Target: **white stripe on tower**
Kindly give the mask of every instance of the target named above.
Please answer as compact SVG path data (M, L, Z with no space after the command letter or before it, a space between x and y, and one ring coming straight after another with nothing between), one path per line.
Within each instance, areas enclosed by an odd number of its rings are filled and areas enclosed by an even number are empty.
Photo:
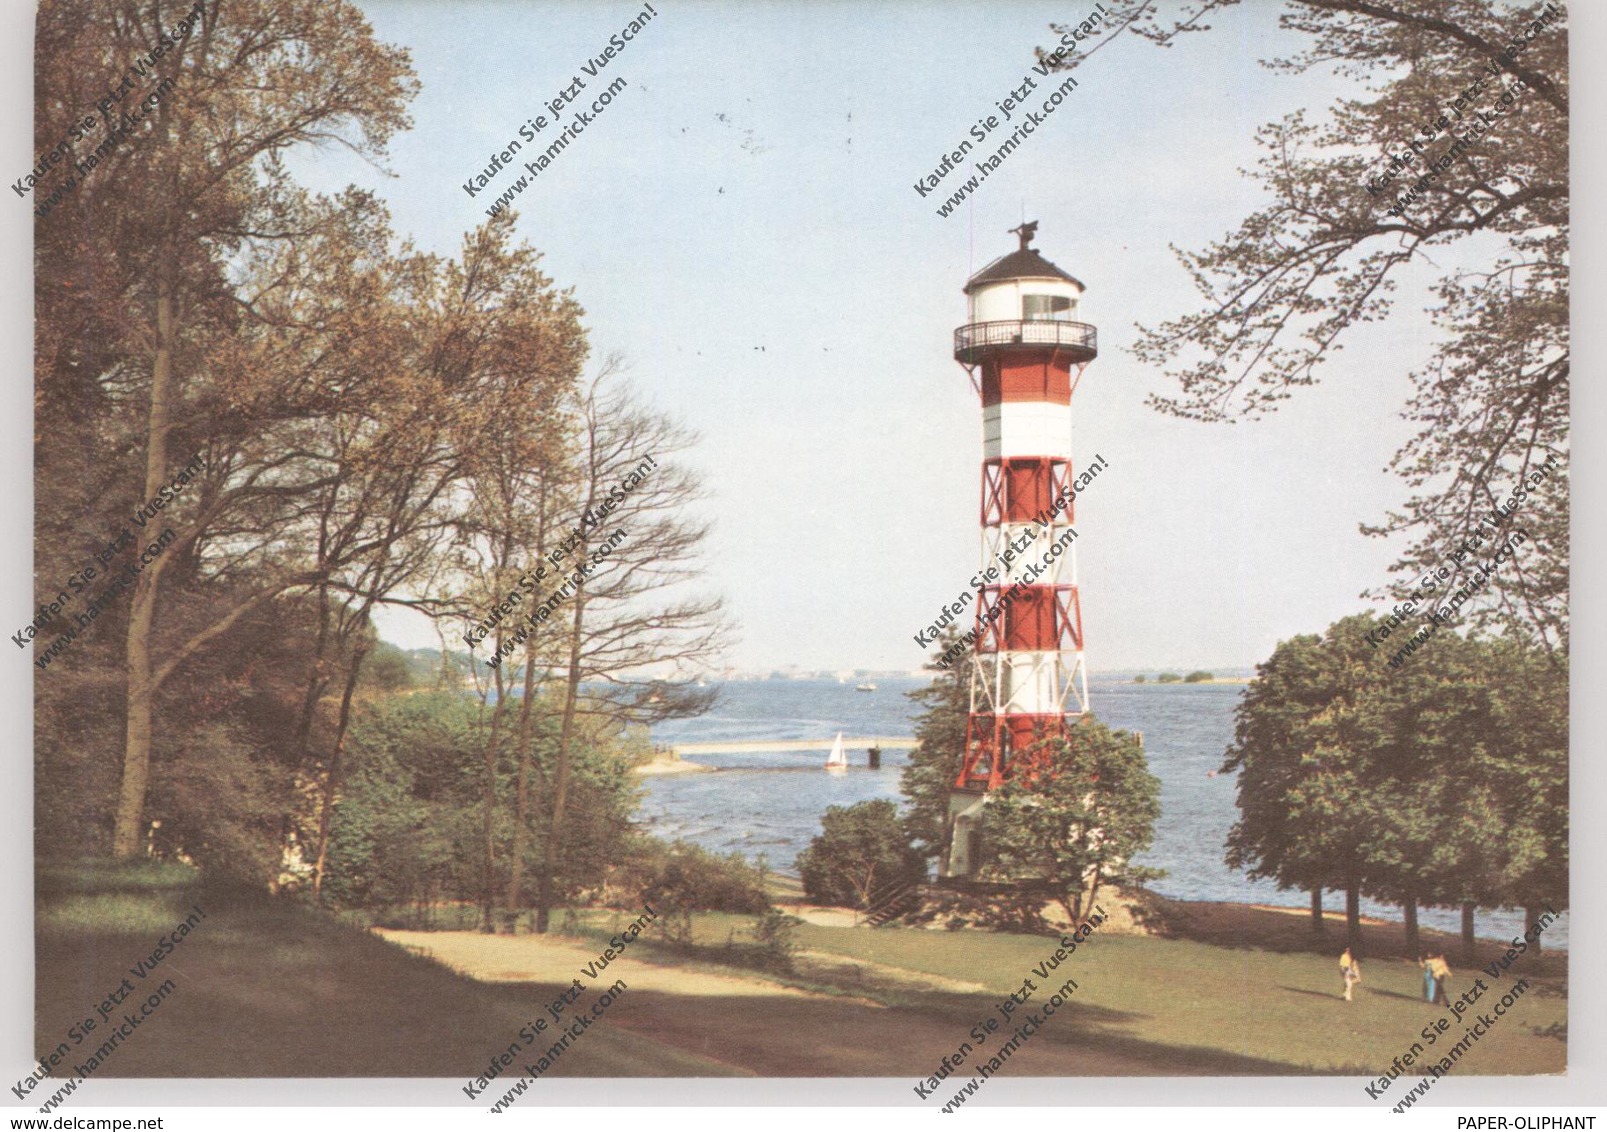
M997 787L1038 741L1052 737L1088 709L1072 511L1068 504L1052 519L1046 515L1071 480L1071 398L1073 379L1096 354L1094 327L1075 321L1083 285L1027 246L1036 224L1021 226L1021 248L987 266L967 283L971 321L956 332L956 359L969 368L981 399L983 449L980 566L999 570L1001 579L980 595L965 766L955 784L958 791L977 792Z

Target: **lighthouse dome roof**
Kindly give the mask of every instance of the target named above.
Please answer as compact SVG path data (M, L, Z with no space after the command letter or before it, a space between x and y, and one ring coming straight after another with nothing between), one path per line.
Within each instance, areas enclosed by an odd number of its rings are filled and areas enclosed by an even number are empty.
M971 278L963 289L966 294L987 285L1014 280L1039 279L1050 279L1070 282L1080 290L1086 289L1081 282L1046 259L1033 248L1021 248L995 260Z

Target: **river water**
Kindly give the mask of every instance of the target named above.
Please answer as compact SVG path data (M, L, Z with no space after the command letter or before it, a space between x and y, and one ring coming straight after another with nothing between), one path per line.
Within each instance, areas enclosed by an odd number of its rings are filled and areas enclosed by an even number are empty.
M1112 727L1143 731L1150 769L1161 781L1161 810L1153 845L1138 861L1168 873L1149 887L1170 898L1309 907L1309 894L1248 877L1224 865L1224 842L1236 815L1234 777L1208 774L1219 766L1233 732L1233 713L1242 685L1140 685L1090 680L1090 701L1099 718ZM791 872L795 857L820 830L819 819L827 807L878 798L900 800L899 776L909 757L906 751L884 751L881 770L867 770L864 751L849 751L852 769L844 776L824 772L824 753L698 755L692 759L720 769L719 773L647 777L639 818L660 837L684 839L712 850L767 858L772 867ZM775 680L725 683L714 709L697 719L668 721L653 727L653 741L664 744L743 740L830 739L840 730L848 736L912 736L917 705L904 694L924 683L915 678L885 678L871 693L831 680ZM1480 937L1507 938L1523 930L1521 911L1481 909L1476 922ZM1459 931L1459 912L1449 909L1422 909L1423 926ZM1399 921L1400 908L1362 900L1363 914ZM1544 935L1547 947L1567 947L1567 914ZM1342 893L1327 893L1324 906L1337 912L1343 908Z

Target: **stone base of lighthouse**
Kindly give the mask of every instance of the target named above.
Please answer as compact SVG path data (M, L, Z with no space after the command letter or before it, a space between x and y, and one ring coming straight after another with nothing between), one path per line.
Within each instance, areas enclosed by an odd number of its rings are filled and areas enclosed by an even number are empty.
M948 856L941 864L939 871L940 879L971 877L979 865L981 853L981 823L988 796L986 792L954 789L949 794L950 846Z

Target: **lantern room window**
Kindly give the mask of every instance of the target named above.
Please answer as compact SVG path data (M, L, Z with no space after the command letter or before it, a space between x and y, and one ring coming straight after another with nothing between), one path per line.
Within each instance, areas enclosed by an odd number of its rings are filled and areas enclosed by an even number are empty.
M1029 295L1023 296L1023 319L1032 321L1051 320L1071 321L1072 316L1073 302L1070 297L1055 295Z

